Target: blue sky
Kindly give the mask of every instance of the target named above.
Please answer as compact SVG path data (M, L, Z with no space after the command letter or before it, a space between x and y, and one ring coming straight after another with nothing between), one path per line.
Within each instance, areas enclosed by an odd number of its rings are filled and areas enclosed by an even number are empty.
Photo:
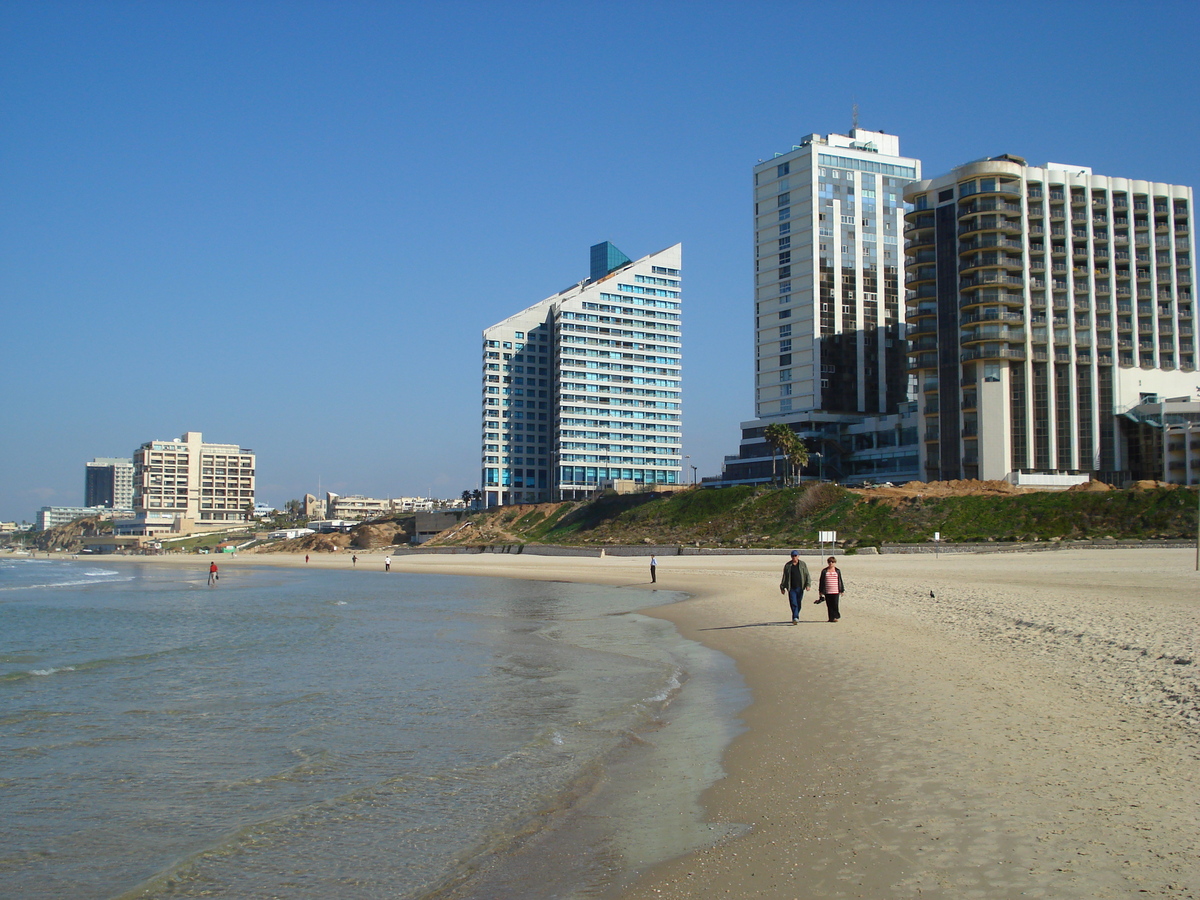
M610 239L633 259L682 241L685 279L685 452L706 476L737 448L739 422L752 416L752 165L813 132L847 131L854 102L863 127L899 134L903 153L921 158L927 175L997 152L1091 166L1097 173L1197 185L1200 4L1108 3L905 4L689 3L19 2L0 4L0 220L0 519L31 519L39 505L82 503L84 463L94 456L128 456L140 442L193 430L257 451L259 498L275 505L318 488L380 496L455 495L478 484L479 336L483 328L587 276L589 245Z

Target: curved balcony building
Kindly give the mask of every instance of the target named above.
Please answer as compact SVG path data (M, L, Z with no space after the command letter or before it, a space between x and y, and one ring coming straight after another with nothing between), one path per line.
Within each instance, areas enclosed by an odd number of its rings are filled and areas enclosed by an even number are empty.
M1197 310L1192 288L1193 196L1191 188L1095 175L1086 167L1052 164L1034 168L1018 157L1005 155L968 163L941 177L911 183L905 190L905 252L910 375L914 376L923 436L921 469L926 480L973 478L1042 483L1091 477L1120 480L1136 454L1122 432L1120 415L1149 396L1187 395L1195 388L1196 344L1190 327ZM1112 331L1124 336L1113 355Z

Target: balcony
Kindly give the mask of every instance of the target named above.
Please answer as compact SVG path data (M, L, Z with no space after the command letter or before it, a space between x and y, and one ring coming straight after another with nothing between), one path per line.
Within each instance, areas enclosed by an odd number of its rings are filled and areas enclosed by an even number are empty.
M1025 282L1021 277L997 271L982 271L973 276L960 279L960 289L968 289L984 285L994 285L998 284L1020 286Z
M1024 267L1023 258L1017 257L1001 256L995 253L981 253L975 257L961 260L958 271L961 273L977 269L990 268L1000 268L1009 270L1022 271Z
M962 314L960 318L960 325L967 325L978 322L1005 322L1024 323L1024 317L1023 313L1007 310L977 310Z
M960 360L965 362L977 359L997 359L1024 360L1026 356L1024 347L1010 347L1006 345L994 345L984 344L964 351L961 355Z
M923 266L905 273L905 285L911 285L928 281L936 281L937 273L936 267L927 266Z
M1022 208L1020 204L993 199L971 202L959 208L958 213L959 217L986 212L994 212L998 211L1020 213Z
M988 231L998 231L1010 233L1019 233L1023 230L1020 219L1008 219L1004 217L984 215L974 221L961 224L957 232L960 237L971 234Z
M1013 328L1002 325L984 325L961 332L960 342L964 345L986 342L993 342L1002 341L1010 343L1024 343L1025 331L1019 328Z
M959 244L959 252L960 256L975 250L997 248L1023 250L1025 245L1020 241L998 235L985 235L970 241Z

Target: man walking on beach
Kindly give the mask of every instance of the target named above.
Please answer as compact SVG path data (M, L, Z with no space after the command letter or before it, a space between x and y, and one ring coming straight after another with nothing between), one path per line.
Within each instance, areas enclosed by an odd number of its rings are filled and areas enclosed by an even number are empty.
M208 581L208 586L215 586L218 576L218 565L213 561L210 565Z
M789 562L785 565L780 586L781 594L787 594L792 614L792 625L798 625L803 592L809 589L811 581L807 566L800 558L798 551L792 550Z
M384 561L385 565L385 572L390 572L390 564L391 560L390 555L386 556Z
M650 562L650 571L651 579L652 583L656 583L656 575L657 563L656 556L652 555Z

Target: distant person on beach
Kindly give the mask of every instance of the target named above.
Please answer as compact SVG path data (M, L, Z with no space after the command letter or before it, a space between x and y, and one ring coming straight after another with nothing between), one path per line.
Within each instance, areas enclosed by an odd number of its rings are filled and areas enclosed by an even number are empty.
M807 566L800 558L798 551L792 550L789 561L784 568L780 588L781 594L787 594L792 614L792 625L798 625L803 593L810 588L811 581Z
M357 556L353 554L352 559L352 566L356 566L357 560Z
M307 565L309 562L309 556L307 553L305 556L305 561Z
M831 624L840 620L839 602L841 594L845 592L841 573L836 564L836 558L832 556L827 559L827 567L820 573L818 588L820 596L816 603L825 603L827 608L828 620Z
M385 565L385 572L390 572L390 564L391 560L390 555L386 556L384 561Z
M209 571L208 582L208 586L215 586L216 582L218 579L218 566L214 560L210 565Z
M652 555L650 562L650 571L651 579L652 583L656 583L656 575L657 563L656 556Z

